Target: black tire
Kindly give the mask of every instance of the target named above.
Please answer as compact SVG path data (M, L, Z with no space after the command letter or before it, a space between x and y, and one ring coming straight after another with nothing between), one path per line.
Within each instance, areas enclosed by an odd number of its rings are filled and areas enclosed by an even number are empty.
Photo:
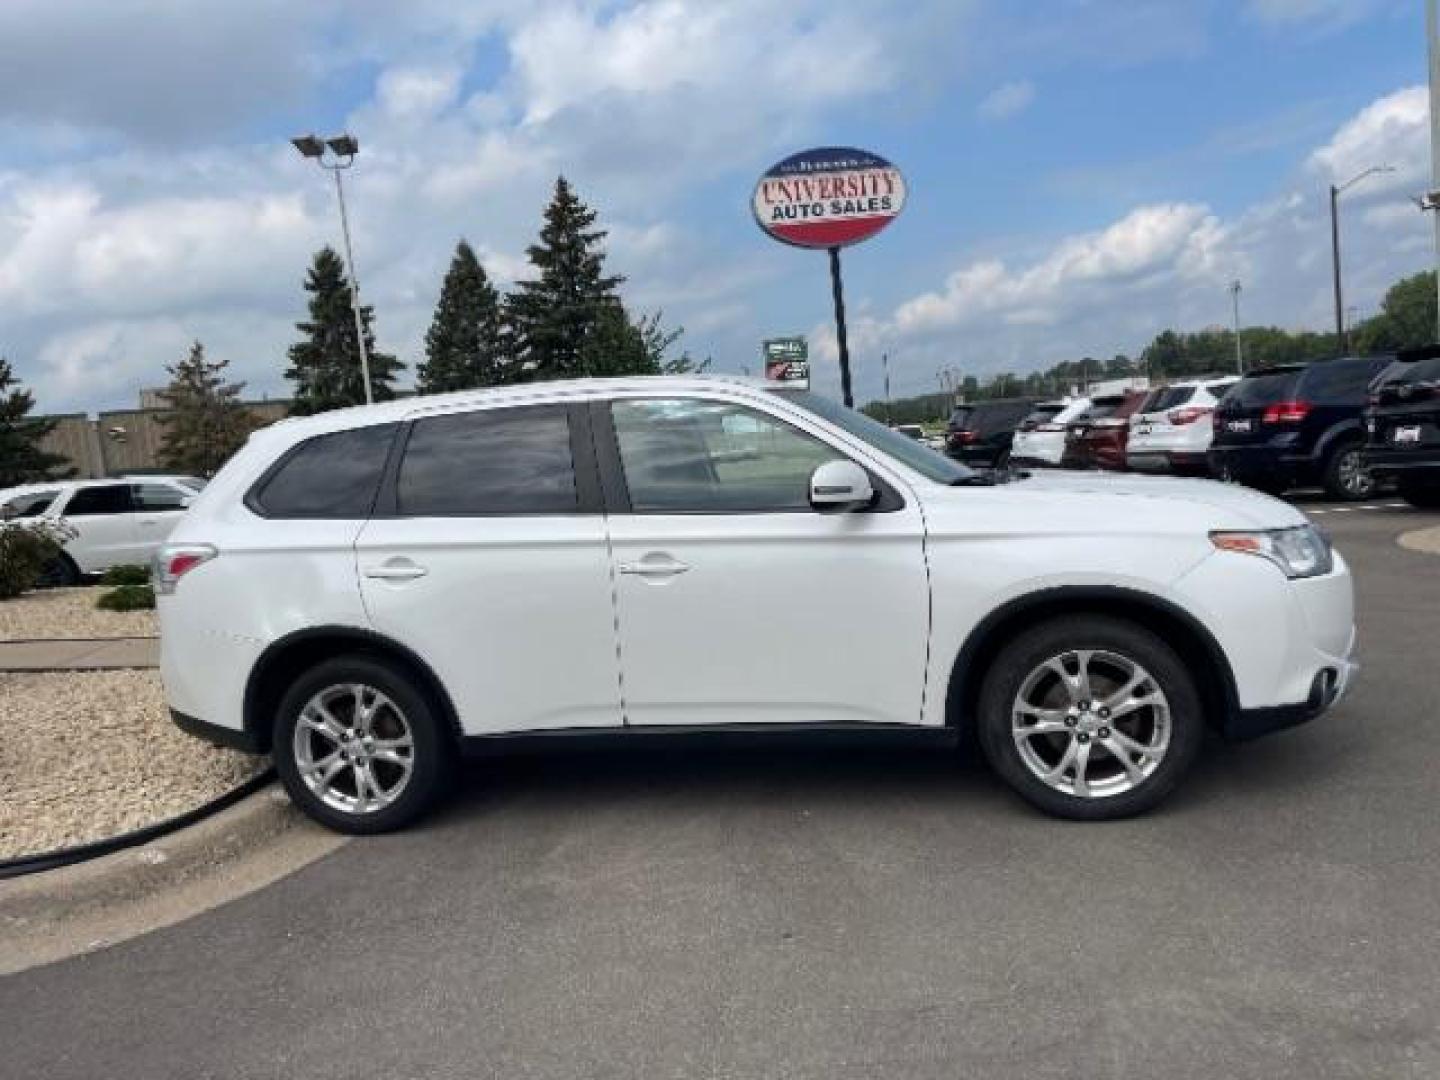
M37 582L38 586L44 588L68 588L77 586L81 580L81 575L78 567L67 553L62 552L46 566Z
M1422 485L1412 482L1401 484L1399 490L1401 497L1412 506L1421 509L1440 509L1440 484Z
M1363 445L1360 441L1351 441L1342 444L1332 451L1326 465L1323 477L1323 487L1331 498L1341 501L1358 501L1371 497L1377 488L1374 479L1365 467Z
M275 720L272 753L278 774L292 800L311 818L338 832L360 835L388 832L410 824L431 808L448 791L456 762L455 746L446 725L426 692L401 669L384 660L366 655L348 655L324 661L300 675L283 697ZM407 726L413 745L410 776L387 806L363 812L348 811L328 804L305 784L296 755L295 734L303 710L312 698L328 689L352 684L373 688L391 700ZM352 788L358 784L356 770L349 769Z
M1170 794L1191 767L1203 738L1205 718L1193 676L1172 649L1153 633L1129 621L1110 617L1077 615L1057 618L1028 629L1007 644L985 676L979 701L978 730L980 745L991 766L1013 790L1032 805L1052 815L1073 820L1107 820L1128 817L1152 808ZM1040 778L1022 756L1012 729L1013 706L1030 676L1047 662L1074 650L1094 650L1126 659L1147 671L1169 704L1169 742L1152 771L1128 790L1087 796L1059 790ZM1051 741L1057 755L1067 740L1087 741L1077 730L1037 737ZM1108 749L1094 761L1118 777L1120 766ZM1138 711L1136 723L1145 723L1145 710ZM1094 736L1093 750L1102 743L1098 736Z

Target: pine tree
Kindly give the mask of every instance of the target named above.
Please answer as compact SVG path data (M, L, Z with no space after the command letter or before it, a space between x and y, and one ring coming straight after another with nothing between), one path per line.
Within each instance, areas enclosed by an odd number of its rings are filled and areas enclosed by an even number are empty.
M289 348L290 365L284 376L296 384L291 414L306 415L364 403L365 397L350 291L342 262L334 250L327 246L315 254L304 288L311 294L309 305L310 320L295 324L305 338ZM362 305L361 312L374 399L380 401L394 398L393 382L404 365L392 355L379 353L374 349L373 308Z
M222 375L229 362L225 360L210 361L206 358L203 345L197 341L192 346L188 358L166 368L171 377L168 387L160 396L169 411L157 418L164 430L158 457L163 467L203 477L212 476L244 442L256 425L255 419L239 400L244 383L227 383Z
M587 353L586 344L604 319L606 333L614 339L620 337L613 310L621 304L616 291L624 277L604 275L604 252L599 246L607 232L593 228L597 213L581 202L563 176L557 179L554 195L546 211L539 243L528 248L527 256L540 273L538 279L517 282L518 291L507 298L506 315L518 377L530 379L568 378L591 374L586 368L596 355L593 349Z
M417 368L417 390L421 393L437 393L493 385L502 381L504 353L501 332L501 315L498 295L468 242L460 240L443 284L435 315L426 337L427 361Z
M55 422L28 417L34 403L31 392L19 388L8 360L0 356L0 488L72 475L75 470L68 467L64 457L40 449L39 442L55 428Z

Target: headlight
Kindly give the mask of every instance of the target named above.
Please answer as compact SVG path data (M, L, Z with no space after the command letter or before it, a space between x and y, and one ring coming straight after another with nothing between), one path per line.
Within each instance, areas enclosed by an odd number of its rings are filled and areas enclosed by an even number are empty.
M1210 534L1212 542L1217 549L1256 555L1267 559L1276 565L1290 578L1306 578L1327 574L1333 569L1333 557L1330 543L1323 533L1312 524L1282 529L1249 532L1233 531L1217 531Z

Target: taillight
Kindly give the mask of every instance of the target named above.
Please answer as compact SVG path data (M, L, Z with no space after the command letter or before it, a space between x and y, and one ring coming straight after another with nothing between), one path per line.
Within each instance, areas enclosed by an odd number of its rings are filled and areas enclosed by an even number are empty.
M175 544L161 546L152 560L151 574L153 587L158 595L169 595L174 593L180 579L194 569L217 556L219 552L210 544Z
M1305 419L1312 407L1310 403L1302 401L1285 401L1268 406L1265 410L1262 419L1262 423L1299 423Z
M1168 419L1171 424L1177 426L1190 424L1213 412L1211 408L1194 406L1172 410L1168 415Z
M979 437L977 432L968 430L962 430L954 433L954 438L961 443L973 443L977 441Z

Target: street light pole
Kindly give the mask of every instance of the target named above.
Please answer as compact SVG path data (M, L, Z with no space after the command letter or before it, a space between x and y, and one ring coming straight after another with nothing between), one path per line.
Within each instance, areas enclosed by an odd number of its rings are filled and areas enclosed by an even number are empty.
M322 168L330 172L334 178L341 222L347 269L350 278L351 304L357 337L365 404L373 404L373 395L368 354L361 311L360 290L354 259L341 173L351 167L358 150L358 140L348 134L323 140L313 135L297 137L291 141L303 156L313 160ZM327 162L325 151L328 147L332 155Z
M1431 184L1432 193L1440 189L1440 39L1440 25L1437 21L1437 0L1427 0L1427 39L1428 49L1432 179ZM1436 342L1440 342L1440 211L1434 214L1436 261L1437 317Z
M1348 351L1344 325L1341 274L1341 263L1338 212L1338 199L1343 192L1374 174L1394 171L1394 167L1387 164L1368 168L1340 185L1330 184L1329 192L1332 250L1333 288L1336 345L1341 354ZM1437 237L1440 237L1440 226L1437 226Z
M1237 278L1229 286L1232 298L1236 367L1237 374L1244 374L1243 350L1240 332L1239 299L1242 287L1240 282Z

